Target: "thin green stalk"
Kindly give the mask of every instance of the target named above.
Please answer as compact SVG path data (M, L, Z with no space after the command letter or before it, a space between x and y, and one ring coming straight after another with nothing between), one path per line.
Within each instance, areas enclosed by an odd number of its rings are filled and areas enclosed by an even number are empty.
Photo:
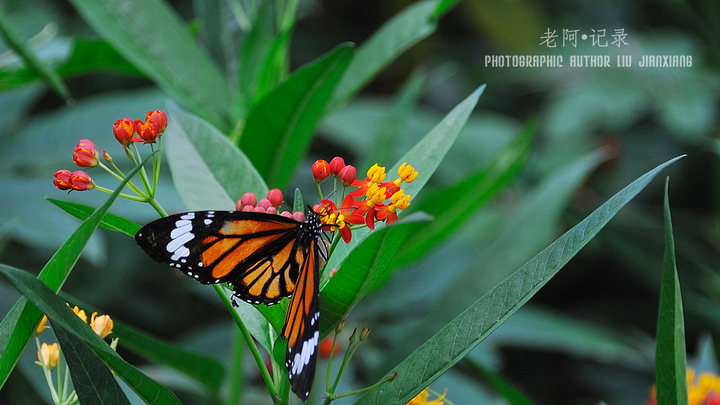
M227 401L228 405L235 405L240 403L240 399L242 395L242 390L243 372L242 361L244 349L244 341L242 336L239 331L236 331L234 339L233 354L231 361L230 376L230 390Z
M149 194L151 193L151 189L148 181L147 174L143 165L142 164L139 173L140 178L147 193ZM141 156L136 144L133 144L134 151L137 155L137 158L133 153L133 162L137 165L139 164L136 162L142 162Z
M335 332L333 339L331 348L330 353L329 353L327 362L328 362L327 366L326 379L326 391L330 392L330 383L331 365L332 361L337 338L338 334L336 333Z
M153 182L152 192L151 196L155 197L155 194L159 177L162 155L162 137L158 137L158 149L157 164L154 163Z
M333 396L336 389L342 375L343 375L346 368L349 363L350 359L352 358L360 344L358 343L351 345L348 349L341 365L340 369L337 374L333 384L331 388L330 392Z
M149 198L151 199L147 201L162 217L167 217L168 213L164 210L164 208L160 206L154 198Z
M319 181L317 184L317 185L319 196L321 200L324 198L322 192Z
M117 179L117 180L122 182L124 180L125 176L117 167L114 163L112 163L113 167L119 172L116 172L109 168L101 162L98 162L98 166L100 167ZM128 182L127 185L131 190L135 192L138 196L147 197L145 193L144 193L131 182Z
M239 315L232 304L232 303L223 290L223 287L215 283L213 286L218 294L229 310L249 348L253 357L257 364L274 404L279 404L280 398L276 387L273 382L265 365L261 355L250 334Z
M69 373L69 369L67 365L66 366L65 375L63 381L64 379L62 386L62 392L66 394L69 388L69 380L70 382ZM76 393L73 391L68 398L68 400Z
M123 193L120 193L119 196L128 199L139 202L147 202L149 197L145 196L136 196ZM95 184L94 188L100 191L110 194L114 193L114 190L109 189Z
M328 404L333 400L360 394L369 391L378 387L383 384L387 383L387 380L382 380L372 385L359 389L336 395L332 393L332 396L328 396L325 403Z
M437 397L441 397L441 395L439 393L429 388L428 387L428 391ZM443 401L444 403L448 405L454 405L454 403L445 397L444 396ZM446 393L444 393L443 395L446 395Z

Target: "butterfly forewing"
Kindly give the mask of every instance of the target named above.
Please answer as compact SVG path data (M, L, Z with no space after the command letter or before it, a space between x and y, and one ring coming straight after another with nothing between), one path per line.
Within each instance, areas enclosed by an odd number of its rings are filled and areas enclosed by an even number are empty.
M174 215L154 221L142 228L135 236L137 242L154 260L167 263L203 284L226 282L233 288L236 296L253 304L274 304L291 294L294 289L301 262L295 252L298 248L297 239L299 222L277 215L259 213L216 211L199 211Z

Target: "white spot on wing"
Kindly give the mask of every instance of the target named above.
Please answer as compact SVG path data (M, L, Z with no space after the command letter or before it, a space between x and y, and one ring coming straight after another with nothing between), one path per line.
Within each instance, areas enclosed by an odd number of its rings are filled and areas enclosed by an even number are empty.
M188 249L183 245L194 238L194 234L191 232L187 232L173 239L167 244L166 249L169 252L176 252L180 247ZM187 256L181 254L178 256L182 257ZM177 260L176 258L172 260Z
M170 239L174 239L182 235L191 231L192 230L192 226L190 222L191 221L176 221L179 222L188 222L186 223L188 224L177 227L170 232ZM176 225L177 226L177 222Z

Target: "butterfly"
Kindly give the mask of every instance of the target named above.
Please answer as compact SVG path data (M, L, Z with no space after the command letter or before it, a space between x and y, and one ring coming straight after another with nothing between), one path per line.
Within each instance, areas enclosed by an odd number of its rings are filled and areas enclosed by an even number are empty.
M314 377L319 337L319 273L320 261L327 261L327 246L322 237L324 233L319 214L310 208L304 222L273 214L232 211L199 211L176 214L151 222L140 229L135 236L136 243L155 261L166 263L203 284L224 283L233 290L233 295L252 304L276 305L285 297L292 296L281 333L287 344L285 364L292 390L304 401L308 398Z

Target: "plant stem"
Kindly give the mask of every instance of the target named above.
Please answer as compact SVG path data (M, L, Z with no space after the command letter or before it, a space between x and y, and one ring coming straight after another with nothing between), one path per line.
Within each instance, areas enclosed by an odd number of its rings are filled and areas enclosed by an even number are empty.
M136 196L123 193L120 193L119 196L128 199L139 202L145 202L147 201L149 197L145 195L141 196ZM100 191L110 194L114 193L114 190L109 189L95 184L94 188Z
M148 194L153 194L149 184L146 172L142 163L137 163L138 162L142 162L141 156L136 144L133 144L134 151L137 155L137 159L133 154L133 161L136 165L140 164L141 166L139 173L142 182L145 189Z
M326 391L330 392L330 383L331 365L337 337L338 333L335 333L333 339L331 348L330 352L328 356L328 361L326 376Z
M228 397L228 405L234 405L240 403L240 399L242 395L242 383L243 377L242 360L244 348L244 344L243 337L238 330L235 335L233 349L233 356L231 360L230 377L230 391Z
M218 294L229 310L249 348L253 357L257 364L274 404L279 404L280 398L277 389L272 380L257 347L254 342L252 337L232 304L232 303L223 290L223 287L218 284L214 284L213 286Z
M163 217L167 217L168 213L163 209L155 199L156 198L152 197L146 201Z

